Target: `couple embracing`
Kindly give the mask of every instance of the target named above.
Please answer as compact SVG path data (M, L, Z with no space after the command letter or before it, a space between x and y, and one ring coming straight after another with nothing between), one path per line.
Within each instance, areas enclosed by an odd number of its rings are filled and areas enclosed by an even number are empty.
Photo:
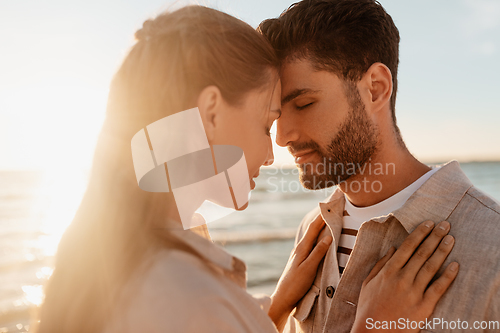
M89 185L74 220L62 238L39 317L37 332L366 332L377 330L397 332L448 332L465 330L452 322L478 322L500 322L500 205L472 185L455 161L431 168L415 159L407 149L396 122L395 109L396 101L399 33L393 21L378 2L370 0L304 0L291 6L279 18L263 21L256 31L244 22L221 12L201 6L188 6L146 21L111 84L106 119L97 145ZM136 133L163 118L179 114L185 110L194 110L215 163L217 152L214 147L235 146L243 151L249 187L253 187L261 166L274 163L269 128L277 122L277 144L288 147L300 171L302 186L314 189L337 185L334 194L304 218L298 231L294 250L272 297L257 298L246 293L246 264L211 242L205 224L184 231L178 199L172 191L147 192L138 187L137 168L129 144ZM144 145L153 151L158 136L144 133ZM236 190L230 190L237 210L245 209ZM167 187L174 185L165 162ZM230 173L225 173L229 183L236 184ZM492 328L479 328L474 331L496 331Z

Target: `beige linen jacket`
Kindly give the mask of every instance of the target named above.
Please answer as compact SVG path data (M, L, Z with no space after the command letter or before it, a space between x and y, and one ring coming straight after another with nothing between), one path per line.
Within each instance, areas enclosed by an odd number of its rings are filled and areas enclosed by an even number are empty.
M313 286L300 302L288 320L285 332L350 332L355 318L357 302L362 283L376 262L393 246L398 247L408 235L423 221L431 220L437 223L446 219L451 225L450 234L455 237L455 246L443 267L456 260L460 265L459 274L447 292L439 302L430 320L466 321L471 332L500 332L494 329L471 329L476 321L500 321L500 204L473 186L455 160L443 166L416 191L401 208L386 216L382 216L363 223L359 230L354 248L341 279L339 275L336 251L341 232L344 203L344 194L337 189L326 203L320 203L319 207L309 213L302 222L297 235L297 241L301 238L309 224L318 214L322 215L328 227L324 229L333 236L334 240L318 270ZM422 332L458 332L463 330L439 325L425 328ZM332 288L336 289L332 295Z
M202 333L277 333L276 327L266 313L270 304L270 298L255 298L246 292L246 266L242 261L226 252L223 248L192 232L170 223L170 230L189 251L174 249L164 249L157 252L139 269L122 291L120 300L103 333L135 333L139 332L158 333Z

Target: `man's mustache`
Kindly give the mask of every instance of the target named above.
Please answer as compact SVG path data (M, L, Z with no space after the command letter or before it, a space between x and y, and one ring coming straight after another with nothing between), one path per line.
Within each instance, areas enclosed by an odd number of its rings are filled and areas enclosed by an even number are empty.
M288 150L291 154L294 154L301 151L308 150L312 150L321 151L320 147L317 143L313 141L312 141L307 142L290 144L287 148Z

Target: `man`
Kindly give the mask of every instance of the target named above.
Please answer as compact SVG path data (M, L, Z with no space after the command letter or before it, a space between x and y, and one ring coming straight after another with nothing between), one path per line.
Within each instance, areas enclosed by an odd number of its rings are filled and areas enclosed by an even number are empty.
M354 320L361 285L375 263L392 246L398 247L410 232L423 220L446 221L438 225L457 239L454 249L444 266L455 260L460 263L460 274L438 305L429 324L422 331L460 331L466 328L478 331L500 331L500 205L472 185L455 160L440 167L430 168L413 157L405 146L396 122L395 107L397 84L399 33L391 18L378 2L370 0L304 0L293 5L278 18L262 22L259 29L275 48L282 62L282 114L277 123L277 144L288 147L300 169L301 182L305 188L316 189L339 185L332 196L304 218L297 234L297 240L301 238L308 225L320 214L327 224L324 234L331 234L334 239L311 289L298 304L288 321L286 332L349 332Z

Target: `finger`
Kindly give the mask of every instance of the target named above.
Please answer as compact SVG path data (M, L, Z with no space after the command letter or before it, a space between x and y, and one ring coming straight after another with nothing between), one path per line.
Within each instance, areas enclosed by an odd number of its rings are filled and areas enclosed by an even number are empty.
M433 255L425 263L422 268L418 273L415 279L415 285L425 290L432 279L437 272L443 264L447 257L451 251L454 245L454 239L451 235L447 235L441 242L439 246Z
M427 305L433 309L437 303L449 287L456 277L458 273L459 269L459 264L456 262L449 264L442 275L435 281L432 284L427 290L424 295L424 301Z
M318 266L321 261L324 257L328 250L333 240L333 237L328 235L321 240L314 248L309 255L303 262L302 264L308 271L312 271L316 272Z
M431 231L435 224L431 221L427 221L420 224L405 240L389 261L385 266L384 269L388 271L398 271L406 264L409 259L413 254L415 250L425 238Z
M296 247L296 253L301 256L303 260L308 256L312 249L320 233L324 227L325 223L320 213L309 225L306 230L306 231Z
M395 247L391 247L386 254L386 255L381 258L375 265L367 277L364 282L364 284L366 284L377 275L393 255L395 253L396 249Z
M427 261L438 247L445 236L446 236L450 229L450 225L447 221L443 221L434 228L431 233L418 248L413 255L409 260L403 269L405 274L412 277L416 277L418 273L421 269L423 265L427 263ZM437 267L441 266L442 263Z

